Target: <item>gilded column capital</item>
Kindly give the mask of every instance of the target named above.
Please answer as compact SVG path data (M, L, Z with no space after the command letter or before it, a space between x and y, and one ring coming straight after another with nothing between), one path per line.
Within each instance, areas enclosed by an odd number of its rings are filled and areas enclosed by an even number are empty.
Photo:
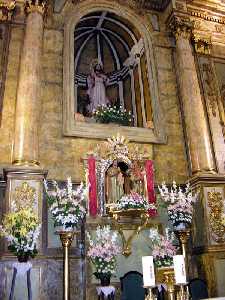
M44 15L46 13L48 1L46 0L26 0L25 3L25 13L27 14L35 12L41 13L39 14Z
M180 37L187 39L190 39L192 32L193 27L193 23L190 19L186 18L182 18L182 17L175 16L172 20L169 25L169 27L172 31L172 32L176 39L177 39Z
M4 1L6 2L2 1L0 3L0 21L10 21L12 17L12 15L16 5L16 4L14 0L12 1Z
M194 31L193 36L193 41L196 54L197 53L209 55L211 51L212 44L211 40L211 36L209 35L203 35L199 33L195 33Z

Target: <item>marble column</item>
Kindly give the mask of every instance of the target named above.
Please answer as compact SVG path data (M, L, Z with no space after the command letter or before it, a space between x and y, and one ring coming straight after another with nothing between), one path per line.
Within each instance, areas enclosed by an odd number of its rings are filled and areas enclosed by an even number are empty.
M15 130L13 154L13 165L23 165L34 166L39 165L38 156L38 122L40 110L40 75L42 50L43 30L44 20L43 22L43 17L45 10L45 1L34 1L28 0L25 5L26 22L24 42L22 51L18 84L15 123Z
M172 29L176 39L176 65L178 82L186 129L187 140L192 174L201 173L214 172L216 168L214 158L206 114L201 94L192 46L190 42L191 32L192 28L191 23L176 18L172 24Z

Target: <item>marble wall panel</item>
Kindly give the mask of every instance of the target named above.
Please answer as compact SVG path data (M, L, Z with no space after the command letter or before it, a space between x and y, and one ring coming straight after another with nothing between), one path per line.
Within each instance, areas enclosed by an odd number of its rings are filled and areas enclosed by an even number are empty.
M32 260L31 281L32 290L33 296L32 300L61 300L63 297L63 264L62 260L50 259L44 259L40 260L36 259ZM70 264L71 284L70 291L71 295L71 299L75 300L79 300L83 299L84 291L83 282L84 280L83 263L81 259L71 259ZM0 266L0 274L1 278L0 285L0 300L7 300L10 292L12 276L12 267L13 261L8 260L6 261L1 261ZM23 277L17 277L16 281L15 290L14 300L22 300L27 299L26 282L26 277L22 276Z

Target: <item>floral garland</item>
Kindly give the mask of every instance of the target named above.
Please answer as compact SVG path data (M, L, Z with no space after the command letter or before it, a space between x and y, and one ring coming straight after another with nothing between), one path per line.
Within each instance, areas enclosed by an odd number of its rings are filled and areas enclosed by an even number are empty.
M53 190L49 190L47 181L44 182L45 187L49 206L51 212L54 220L54 226L62 226L64 230L70 230L77 226L79 222L83 219L86 213L86 209L82 203L86 198L86 190L82 184L75 190L73 190L71 178L69 177L67 180L67 184L66 188L60 188L57 182L53 180Z
M143 196L133 191L128 195L124 195L117 203L114 203L109 205L111 209L116 210L138 209L142 209L147 210L156 208L155 207L154 205L149 203Z
M39 224L37 216L31 208L15 209L16 205L15 204L11 206L15 208L10 213L6 214L3 220L3 223L0 228L1 235L5 237L9 243L8 248L10 252L17 256L19 261L26 261L30 257L34 258L38 254L37 247L37 242L40 231L41 225Z
M98 279L100 274L106 274L110 276L115 273L116 267L116 256L121 253L121 249L118 245L118 236L116 232L112 232L109 226L104 226L102 227L98 226L95 233L92 238L88 231L87 236L89 242L89 246L88 250L87 255L91 260L96 270L95 274Z
M173 265L173 256L176 255L177 248L173 245L172 241L166 236L165 238L162 234L161 236L156 229L150 229L149 239L150 237L152 244L152 253L156 267L169 267Z
M174 180L172 186L170 190L169 189L166 185L164 181L161 187L158 187L160 192L161 198L163 201L163 206L166 206L167 208L169 220L171 221L174 226L178 226L182 223L186 223L186 224L190 225L192 221L193 211L193 205L197 200L198 194L193 194L190 188L190 184L188 183L183 191L179 186L177 186L175 181Z

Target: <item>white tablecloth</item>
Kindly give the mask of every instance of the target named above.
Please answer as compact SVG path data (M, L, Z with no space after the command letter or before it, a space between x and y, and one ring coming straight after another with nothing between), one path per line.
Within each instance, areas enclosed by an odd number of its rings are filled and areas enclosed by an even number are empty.
M96 287L96 289L99 296L102 292L106 297L107 297L113 293L114 295L115 293L115 287L113 286L98 286L100 287Z

